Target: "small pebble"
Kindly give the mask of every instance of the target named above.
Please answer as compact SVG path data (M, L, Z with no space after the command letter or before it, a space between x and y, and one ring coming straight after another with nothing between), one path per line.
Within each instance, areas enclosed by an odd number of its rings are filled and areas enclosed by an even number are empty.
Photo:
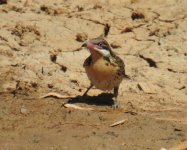
M76 38L77 41L82 42L86 41L88 39L88 35L85 33L77 33Z
M20 110L21 114L25 114L23 115L28 114L28 110L24 107L22 106Z
M111 47L115 49L116 48L121 48L121 46L118 42L114 41L115 42L111 43Z
M132 20L139 19L144 19L145 17L143 13L139 12L133 12L131 16Z

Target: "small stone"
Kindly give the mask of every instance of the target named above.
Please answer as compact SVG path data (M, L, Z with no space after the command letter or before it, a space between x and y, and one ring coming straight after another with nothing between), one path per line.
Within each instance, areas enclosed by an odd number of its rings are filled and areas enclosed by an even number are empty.
M139 12L133 12L131 16L132 20L139 19L144 19L145 17L143 13Z
M20 110L20 113L26 115L24 114L28 114L28 111L23 105Z
M56 63L57 55L55 54L51 54L50 56L50 60L55 63Z
M156 87L150 84L142 82L138 83L138 88L141 90L145 93L149 94L153 94L157 93L157 91Z
M83 32L84 33L77 33L76 38L77 41L82 42L86 41L88 39L88 35L87 34Z
M95 5L94 5L93 9L101 9L103 7L101 5L97 4Z
M48 7L44 5L43 4L40 8L40 10L45 11L49 10L48 9Z
M3 84L2 88L3 86L3 92L12 92L16 90L17 82L13 81L10 81L10 82Z
M133 30L133 28L131 27L127 27L120 32L123 33L132 32Z
M53 88L54 87L53 84L48 84L48 88Z
M32 33L25 33L21 40L19 44L21 45L19 46L28 46L28 45L33 43L36 38L35 39L35 34L31 32Z
M118 42L114 41L115 42L111 43L111 47L115 49L116 48L121 48L121 46Z
M162 148L159 150L168 150L166 148Z
M35 82L31 82L31 84L33 88L37 88L38 84Z
M85 9L81 6L77 6L76 9L77 7L77 11L81 12L82 11Z

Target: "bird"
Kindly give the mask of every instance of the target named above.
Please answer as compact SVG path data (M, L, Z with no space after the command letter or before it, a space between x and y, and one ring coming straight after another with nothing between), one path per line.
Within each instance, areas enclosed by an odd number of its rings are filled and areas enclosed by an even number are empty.
M88 88L82 96L86 96L89 90L94 86L98 89L105 91L108 91L113 90L113 94L114 98L113 108L118 108L119 104L117 100L118 95L119 87L121 83L124 78L129 78L127 74L126 76L125 69L125 65L122 59L113 52L111 47L109 43L107 42L106 38L110 29L110 25L106 24L104 30L104 34L102 34L98 37L96 38L90 39L83 43L82 47L86 47L89 51L90 52L90 56L84 61L83 66L85 69L87 76L90 81L91 82L89 87Z

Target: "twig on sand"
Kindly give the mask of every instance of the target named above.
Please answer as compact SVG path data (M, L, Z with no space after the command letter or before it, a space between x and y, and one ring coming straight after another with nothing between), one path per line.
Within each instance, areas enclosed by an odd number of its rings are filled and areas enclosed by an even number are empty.
M182 142L178 145L168 149L164 148L159 149L162 150L187 150L187 140L186 140Z
M74 98L74 96L65 96L58 93L53 92L49 92L51 93L48 93L38 98L42 99L41 98L53 97L61 99L67 99Z
M169 150L187 150L187 140L186 140L182 142L178 145L168 149Z
M38 98L41 98L39 99L49 97L53 97L61 99L70 99L75 97L73 96L65 96L58 93L53 92L49 92L51 93L48 93ZM62 105L63 107L67 108L71 108L81 110L90 110L90 111L95 109L91 108L87 108L78 106L74 104L66 103Z
M81 107L74 104L73 104L66 103L62 105L66 108L71 108L81 110L90 110L91 111L95 109L91 108Z
M123 124L126 120L127 122L127 119L123 119L123 120L118 121L110 125L110 127L112 127Z

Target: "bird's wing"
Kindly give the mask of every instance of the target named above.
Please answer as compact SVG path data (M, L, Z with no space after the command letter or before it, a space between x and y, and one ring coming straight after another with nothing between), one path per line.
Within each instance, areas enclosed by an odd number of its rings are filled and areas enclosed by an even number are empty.
M119 71L124 77L125 78L131 79L130 78L127 74L126 76L125 69L125 64L123 60L121 58L114 54L113 56L115 59L115 60L119 67Z

